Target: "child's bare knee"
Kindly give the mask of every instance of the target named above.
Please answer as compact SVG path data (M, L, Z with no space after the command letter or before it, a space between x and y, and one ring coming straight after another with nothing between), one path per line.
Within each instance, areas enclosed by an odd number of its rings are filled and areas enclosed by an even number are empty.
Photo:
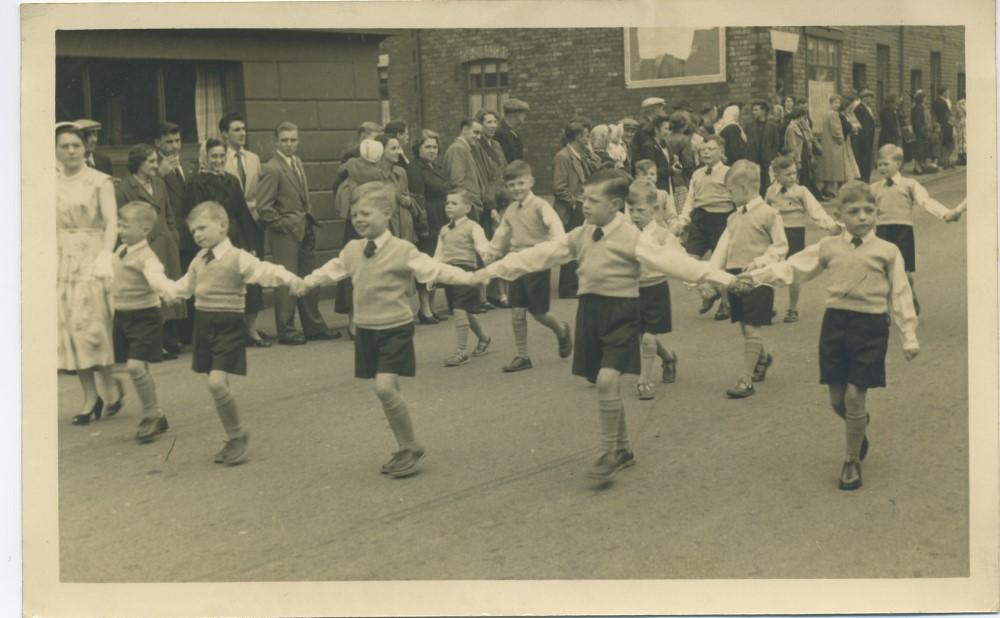
M598 391L600 395L612 395L616 394L619 380L618 373L611 371L601 370L597 376L596 385Z
M380 400L385 401L391 398L395 394L396 390L391 381L383 380L376 378L373 382L373 391Z
M147 363L143 361L135 359L129 359L126 364L126 369L132 379L140 379L147 371Z
M208 379L208 387L212 394L216 396L223 395L228 391L228 381L226 378L225 374L220 374L210 373Z

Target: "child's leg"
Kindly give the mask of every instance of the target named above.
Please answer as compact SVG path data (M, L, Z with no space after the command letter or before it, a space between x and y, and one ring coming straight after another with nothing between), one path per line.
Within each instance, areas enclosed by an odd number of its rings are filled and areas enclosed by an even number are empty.
M641 371L639 381L640 384L650 384L652 381L651 377L653 362L658 353L659 343L654 335L647 333L642 333L640 347L641 355Z
M511 310L512 325L517 356L524 358L528 358L527 331L527 312L526 308L520 307L516 307Z
M476 336L479 341L483 341L489 339L489 336L483 328L480 321L477 316L470 314L468 316L468 325L471 330Z
M474 316L470 315L463 309L456 308L454 312L457 348L457 352L466 353L468 342L468 337L471 321Z
M255 341L260 341L260 336L256 328L256 324L258 313L256 312L248 312L244 314L244 319L246 326L248 336Z
M598 393L599 415L601 434L600 445L603 452L614 453L622 443L628 444L624 415L624 404L620 391L620 374L617 370L609 368L601 368L597 376L596 385Z
M789 304L788 311L797 311L797 305L799 298L800 292L800 288L798 284L792 284L788 286Z
M917 295L915 289L915 273L911 272L907 272L906 274L910 286L913 299L914 307L919 315L919 304L917 299Z
M759 360L765 353L763 340L760 327L748 325L741 322L741 329L744 339L744 354L743 358L744 364L744 371L742 377L750 381Z
M668 362L672 359L672 355L665 347L662 343L659 337L654 335L653 336L656 348L656 355L664 362Z
M208 379L209 390L213 398L217 413L229 440L239 438L244 435L236 402L229 385L227 372L212 369L209 374Z
M147 362L136 359L128 359L126 368L132 380L143 408L143 418L157 418L163 414L157 399L156 388Z
M860 462L860 455L865 436L867 423L866 400L867 389L851 384L847 384L844 400L846 413L845 417L846 433L846 461Z
M417 285L417 290L419 302L419 311L421 316L428 317L433 317L433 312L430 300L430 294L424 285Z
M382 405L384 413L396 440L400 450L420 451L420 447L416 440L412 423L407 404L400 395L398 379L397 374L379 373L375 376L373 388Z
M550 313L531 313L532 317L537 321L551 330L555 334L558 336L563 336L563 325L557 318Z
M831 384L829 387L829 395L832 408L837 415L843 419L846 419L846 407L845 400L846 384Z

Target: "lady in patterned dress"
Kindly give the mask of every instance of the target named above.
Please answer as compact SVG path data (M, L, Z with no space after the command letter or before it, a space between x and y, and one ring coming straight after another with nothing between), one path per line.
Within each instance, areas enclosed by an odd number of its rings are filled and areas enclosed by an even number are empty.
M113 366L111 284L113 274L112 254L117 238L117 211L114 189L110 177L86 165L84 161L84 137L76 124L64 123L56 127L56 154L58 162L56 214L58 258L57 284L58 356L59 369L77 372L84 396L81 412L73 417L73 424L83 425L100 418L102 414L113 415L121 409L124 392L110 372Z

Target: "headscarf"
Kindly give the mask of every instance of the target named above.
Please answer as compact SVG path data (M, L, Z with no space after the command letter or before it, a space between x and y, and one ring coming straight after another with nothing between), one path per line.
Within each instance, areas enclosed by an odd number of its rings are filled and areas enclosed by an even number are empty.
M739 122L740 116L740 108L735 105L731 105L726 107L722 115L722 117L715 125L715 134L720 135L723 129L724 129L730 125L735 125L740 129L740 133L743 140L745 143L747 141L747 137L742 127Z

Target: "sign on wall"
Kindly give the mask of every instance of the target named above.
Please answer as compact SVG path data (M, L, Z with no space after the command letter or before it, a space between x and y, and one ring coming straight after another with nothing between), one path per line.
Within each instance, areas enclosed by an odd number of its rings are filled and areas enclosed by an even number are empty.
M637 88L723 82L726 78L725 28L640 27L624 29L625 61L625 79L627 88Z

